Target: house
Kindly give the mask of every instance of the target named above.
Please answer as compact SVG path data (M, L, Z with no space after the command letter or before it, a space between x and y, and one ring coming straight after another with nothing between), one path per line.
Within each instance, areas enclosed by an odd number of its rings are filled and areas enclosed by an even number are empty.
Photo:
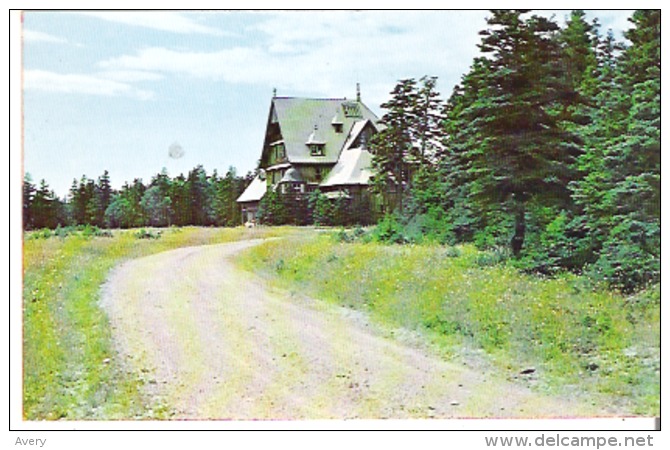
M259 202L271 190L294 199L296 203L305 202L309 194L318 188L329 199L344 198L351 209L359 209L369 203L367 187L371 176L371 155L366 146L372 135L378 131L378 117L360 100L360 91L358 88L356 99L334 98L273 97L271 102L258 174L248 187L236 201L242 206L244 221L254 222L258 213Z

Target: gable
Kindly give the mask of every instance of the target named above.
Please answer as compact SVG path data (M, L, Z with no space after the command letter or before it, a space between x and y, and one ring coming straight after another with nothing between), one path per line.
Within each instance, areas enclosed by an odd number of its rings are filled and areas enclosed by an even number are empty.
M374 123L369 120L362 120L355 123L352 128L343 147L344 150L357 147L367 148L371 138L378 130Z

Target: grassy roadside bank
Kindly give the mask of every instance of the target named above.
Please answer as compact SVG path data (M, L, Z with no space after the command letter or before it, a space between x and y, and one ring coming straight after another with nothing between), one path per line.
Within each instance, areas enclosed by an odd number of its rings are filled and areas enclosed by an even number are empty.
M152 231L142 233L135 230L115 231L111 237L99 237L77 233L64 237L48 237L42 232L24 234L23 335L23 415L26 420L154 419L165 417L166 411L159 399L143 398L141 386L146 382L142 374L130 373L115 362L110 326L105 315L98 305L100 289L111 269L122 261L181 247L220 243L244 239L283 236L295 232L289 228L224 229L191 227L163 230L159 239L139 239L138 236L150 236Z
M459 357L460 348L479 348L510 378L524 379L519 372L532 368L535 388L559 395L581 395L594 402L605 404L614 403L618 409L634 415L657 416L660 412L660 287L638 295L627 297L614 292L593 288L587 280L574 276L545 279L523 275L511 268L493 264L495 257L468 246L452 247L430 246L391 246L372 243L339 243L331 235L323 234L273 241L246 251L239 261L240 267L262 274L278 287L302 295L369 312L372 318L386 324L419 331L432 341L448 356Z

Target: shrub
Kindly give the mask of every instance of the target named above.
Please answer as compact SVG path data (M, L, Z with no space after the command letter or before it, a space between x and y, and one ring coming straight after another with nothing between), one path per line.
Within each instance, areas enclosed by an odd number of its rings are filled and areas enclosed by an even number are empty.
M594 279L604 281L612 286L620 289L625 292L632 292L660 282L660 230L644 224L625 221L613 229L604 245L599 258L590 269L590 274ZM657 246L653 242L658 242Z
M133 234L138 239L159 239L161 236L161 231L157 231L153 232L153 231L142 228Z
M47 239L52 236L52 231L46 228L38 230L37 230L29 234L28 237L31 239Z
M404 228L395 214L387 214L377 225L373 233L374 237L377 241L400 244L406 243L408 242L404 234Z
M504 263L508 260L510 256L510 252L508 248L502 247L498 247L494 249L489 251L479 253L475 259L475 263L480 267L488 267L493 266Z

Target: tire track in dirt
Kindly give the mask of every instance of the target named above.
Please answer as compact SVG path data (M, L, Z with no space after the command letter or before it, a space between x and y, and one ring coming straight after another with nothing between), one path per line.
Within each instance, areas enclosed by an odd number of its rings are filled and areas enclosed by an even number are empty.
M101 304L109 316L120 358L128 369L143 373L151 380L148 386L151 395L161 396L175 412L174 419L297 419L511 417L586 417L608 413L573 400L544 396L488 372L442 360L428 351L387 338L368 323L362 314L321 302L294 298L267 288L259 278L238 269L229 258L262 240L252 240L225 244L178 249L127 262L114 270L104 288Z

